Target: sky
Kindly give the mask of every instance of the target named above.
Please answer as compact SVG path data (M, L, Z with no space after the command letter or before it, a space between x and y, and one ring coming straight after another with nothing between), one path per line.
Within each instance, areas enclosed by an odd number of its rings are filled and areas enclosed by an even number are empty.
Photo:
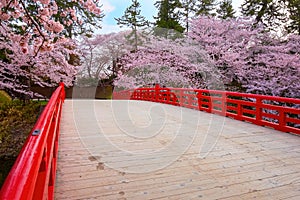
M122 16L123 16L124 12L131 4L131 0L100 0L103 5L102 9L105 15L105 16L102 23L102 29L98 31L95 32L103 34L106 33L117 32L121 30L120 28L116 23L116 22L114 18L118 18ZM154 3L158 0L139 0L139 1L141 5L141 14L146 17L147 20L152 21L153 21L153 16L156 16L157 12L157 10L154 5ZM243 1L244 0L232 0L234 9L237 10L240 6Z

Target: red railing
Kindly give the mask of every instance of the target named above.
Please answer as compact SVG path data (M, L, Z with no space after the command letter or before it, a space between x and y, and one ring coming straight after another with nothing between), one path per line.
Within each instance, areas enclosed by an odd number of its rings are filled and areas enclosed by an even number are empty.
M41 199L53 199L56 170L56 166L58 149L58 141L62 104L65 97L64 85L62 82L52 96L31 132L24 145L17 159L4 183L0 192L0 200L18 200Z
M125 99L150 101L175 105L221 115L233 118L237 120L247 121L257 125L271 127L277 130L296 134L300 134L300 99L287 98L261 95L212 90L194 89L170 88L162 88L157 85L153 88L140 88L133 90L128 90L124 92L114 92L113 99Z

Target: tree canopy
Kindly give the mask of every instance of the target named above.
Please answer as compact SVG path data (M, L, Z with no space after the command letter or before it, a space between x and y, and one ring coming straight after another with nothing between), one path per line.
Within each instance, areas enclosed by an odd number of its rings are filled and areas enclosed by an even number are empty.
M213 16L215 15L214 11L216 7L217 3L216 0L201 0L196 3L196 15L204 15L208 16L212 15Z
M16 94L20 93L32 96L33 94L30 90L31 84L37 84L41 86L50 86L62 80L68 85L71 85L72 81L77 69L79 62L74 55L79 54L74 41L70 39L73 35L80 34L84 32L88 33L93 30L91 26L95 23L95 19L101 19L102 17L98 1L86 0L87 1L77 0L70 1L50 0L33 0L35 1L22 0L18 1L14 0L9 1L3 0L0 5L0 88Z
M158 9L158 13L157 17L155 17L156 20L155 25L160 28L171 29L172 29L181 33L185 30L184 29L182 25L180 23L180 13L179 9L181 6L181 4L179 0L160 0L156 2L155 5Z
M260 94L300 98L300 54L299 50L300 37L297 35L291 35L283 40L273 38L268 32L265 32L263 27L252 28L253 22L245 19L220 20L206 17L203 17L193 20L190 36L200 43L209 54L212 60L222 75L222 79L228 90L241 91Z
M242 6L242 14L245 16L250 16L255 18L255 24L263 23L268 30L278 31L278 30L282 31L286 31L289 33L295 33L300 34L300 14L299 16L300 10L300 0L245 0Z
M230 18L234 18L235 12L232 5L232 0L222 0L219 4L219 8L216 10L218 18L225 19Z
M119 18L115 18L115 19L117 22L117 24L122 26L124 25L131 28L132 30L133 39L135 50L137 50L138 42L138 36L137 32L138 28L144 27L149 25L149 21L145 19L145 17L141 15L141 11L140 7L141 7L140 3L136 0L132 0L132 4L126 9L124 14L123 16Z
M78 47L73 37L79 35L90 36L94 27L100 27L99 21L103 16L101 12L101 6L99 0L74 0L70 1L54 0L36 0L32 1L24 0L19 1L13 0L0 2L0 88L13 93L20 93L33 96L29 89L33 83L42 86L52 86L63 80L69 87L78 71L79 66L83 67L80 72L84 79L115 79L115 84L124 87L136 87L151 83L159 83L168 86L209 88L211 79L215 81L217 88L221 85L217 80L223 81L225 88L230 90L299 98L300 49L299 26L299 0L265 0L261 1L253 0L245 0L242 13L249 18L234 18L234 11L231 0L223 0L217 5L215 0L198 1L190 0L160 0L155 3L158 13L153 27L141 37L138 28L144 26L149 23L141 14L140 3L136 0L132 0L132 4L126 9L123 16L116 19L119 25L129 26L134 36L134 43L128 37L128 32L117 34L101 35L94 38L84 37L82 44ZM286 28L289 34L281 38L275 38L269 33L270 28L276 28L277 24ZM165 37L158 28L175 31L166 33L176 37ZM82 54L82 62L77 58Z

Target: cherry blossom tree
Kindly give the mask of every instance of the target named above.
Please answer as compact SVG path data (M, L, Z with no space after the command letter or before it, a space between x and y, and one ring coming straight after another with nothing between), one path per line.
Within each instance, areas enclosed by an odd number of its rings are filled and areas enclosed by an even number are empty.
M263 31L264 27L257 26L256 28L251 27L253 23L251 20L243 19L224 20L206 17L200 17L192 21L192 27L189 36L199 43L209 54L213 62L222 74L222 78L227 89L261 94L292 97L300 97L300 83L299 79L300 75L300 61L299 46L300 37L296 35L291 35L284 39L275 39L268 33Z
M127 52L120 60L120 64L123 68L119 72L118 77L115 83L116 86L122 88L134 88L148 85L159 84L168 87L207 88L215 89L223 84L219 83L220 78L218 73L214 71L214 67L206 53L199 45L197 45L187 38L179 38L174 40L156 36L149 34L144 34L148 35L144 40L144 41L137 51Z
M237 74L240 78L242 83L247 90L247 92L276 96L280 96L296 98L300 98L300 39L299 35L290 35L289 37L282 41L271 38L264 39L262 43L256 45L249 49L248 54L249 52L248 64L243 66Z
M155 30L151 29L136 32L141 39L138 50L136 50L136 44L127 37L129 31L120 32L115 34L99 35L93 38L84 38L81 44L81 48L83 52L83 64L76 82L82 85L91 84L94 86L104 79L111 79L116 89L133 88L157 83L169 87L210 88L217 87L220 79L219 74L214 71L214 67L210 61L210 59L205 51L191 40L182 37L175 39L172 37L164 37L157 36L157 27ZM92 80L90 83L87 79Z
M124 67L121 65L120 60L124 55L130 54L136 51L136 44L128 35L132 32L129 30L120 32L107 34L102 34L94 36L93 38L83 37L80 43L80 47L82 55L82 64L77 75L77 79L76 83L81 86L96 86L100 84L109 84L113 85L114 80L117 76L120 71L124 71ZM141 31L137 31L138 38L145 38L145 34Z
M238 78L235 72L239 67L239 66L243 66L248 55L247 52L247 47L250 47L256 40L256 35L260 33L258 29L252 29L252 25L251 21L241 20L220 20L216 18L204 17L204 16L193 20L191 26L191 30L189 36L199 43L208 53L215 64L222 74L222 78L226 86L230 85L234 83L238 82ZM240 88L232 88L232 90L236 90Z
M77 11L70 7L60 7L59 1L49 0L36 0L32 1L22 0L0 0L0 89L4 89L12 93L21 93L29 95L34 95L30 91L30 84L37 84L43 86L51 86L61 80L70 86L73 78L76 73L78 61L74 60L74 55L78 54L75 42L63 35L67 24L69 26L76 23L81 23L76 18ZM97 1L87 0L72 0L82 7L82 11L93 13L95 15L100 15L100 9L97 5ZM73 17L65 24L61 24L62 21L55 18L58 14L69 15Z
M95 37L91 38L84 37L80 44L80 48L82 52L82 64L80 68L79 72L77 76L77 84L84 86L96 86L103 81L109 79L111 82L114 77L115 79L118 69L117 63L118 59L126 53L131 51L133 47L132 45L127 45L126 35L129 32L125 31L126 32L113 33L109 34L97 35Z
M269 95L299 98L300 85L299 80L300 74L300 36L294 35L279 39L274 38L268 33L264 31L264 27L258 25L253 29L253 20L242 18L224 20L210 17L200 17L191 21L191 29L187 36L178 38L157 36L157 32L150 29L145 33L138 32L143 36L138 50L126 38L126 32L109 35L101 35L93 39L87 40L85 44L85 64L82 72L86 75L90 73L95 74L96 79L104 78L99 73L115 78L114 85L120 89L129 89L158 83L167 87L177 87L221 89ZM224 89L221 84L226 85Z

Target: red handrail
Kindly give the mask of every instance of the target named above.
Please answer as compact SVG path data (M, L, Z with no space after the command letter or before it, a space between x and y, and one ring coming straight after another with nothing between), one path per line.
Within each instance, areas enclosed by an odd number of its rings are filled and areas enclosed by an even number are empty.
M35 125L25 143L17 159L4 183L0 192L0 199L3 200L53 199L56 170L56 166L58 149L58 141L62 104L65 98L64 84L62 82L52 96L44 110Z
M247 121L257 125L272 127L273 128L280 131L294 133L300 135L300 99L287 98L271 96L222 91L214 90L197 89L175 88L162 88L157 85L153 88L140 88L133 90L127 90L125 96L123 92L114 92L113 99L125 99L140 100L150 101L175 105L221 115L233 118L237 120Z

